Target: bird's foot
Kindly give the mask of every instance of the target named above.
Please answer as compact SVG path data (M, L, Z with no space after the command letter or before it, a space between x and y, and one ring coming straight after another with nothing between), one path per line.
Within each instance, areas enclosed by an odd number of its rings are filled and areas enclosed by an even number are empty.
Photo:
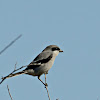
M45 87L49 86L47 85L49 84L45 83Z

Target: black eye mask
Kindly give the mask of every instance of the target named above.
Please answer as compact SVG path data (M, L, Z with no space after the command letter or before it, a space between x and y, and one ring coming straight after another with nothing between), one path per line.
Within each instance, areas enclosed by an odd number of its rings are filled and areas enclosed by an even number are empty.
M52 51L58 50L59 52L60 49L56 47L51 49L53 50Z

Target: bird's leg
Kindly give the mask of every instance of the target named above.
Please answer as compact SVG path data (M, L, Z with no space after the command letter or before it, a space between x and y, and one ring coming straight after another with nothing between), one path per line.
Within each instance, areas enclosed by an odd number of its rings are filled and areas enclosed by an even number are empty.
M49 86L47 84L43 82L40 78L40 76L38 76L38 78L45 86Z
M45 83L47 87L48 85L46 82L46 74L48 74L48 72L44 73L45 75Z
M49 86L48 85L46 82L46 73L45 75L45 86Z
M46 83L46 73L45 75L45 85Z

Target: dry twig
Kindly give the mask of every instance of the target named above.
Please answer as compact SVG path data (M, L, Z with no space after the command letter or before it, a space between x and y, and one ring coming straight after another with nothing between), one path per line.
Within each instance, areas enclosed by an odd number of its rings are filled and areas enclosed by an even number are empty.
M48 96L49 100L51 100L50 97L49 92L47 86L45 86ZM47 84L46 81L46 73L45 76L45 84Z
M46 88L49 100L51 100L50 97L49 92L47 86L44 87Z
M13 99L10 92L8 85L7 86L8 92L11 99L12 100L13 100Z

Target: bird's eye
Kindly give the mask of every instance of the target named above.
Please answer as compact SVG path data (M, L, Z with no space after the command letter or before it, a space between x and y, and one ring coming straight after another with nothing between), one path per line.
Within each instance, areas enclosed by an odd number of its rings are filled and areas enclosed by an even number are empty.
M52 51L58 50L59 52L60 49L56 47L51 49L53 50Z

